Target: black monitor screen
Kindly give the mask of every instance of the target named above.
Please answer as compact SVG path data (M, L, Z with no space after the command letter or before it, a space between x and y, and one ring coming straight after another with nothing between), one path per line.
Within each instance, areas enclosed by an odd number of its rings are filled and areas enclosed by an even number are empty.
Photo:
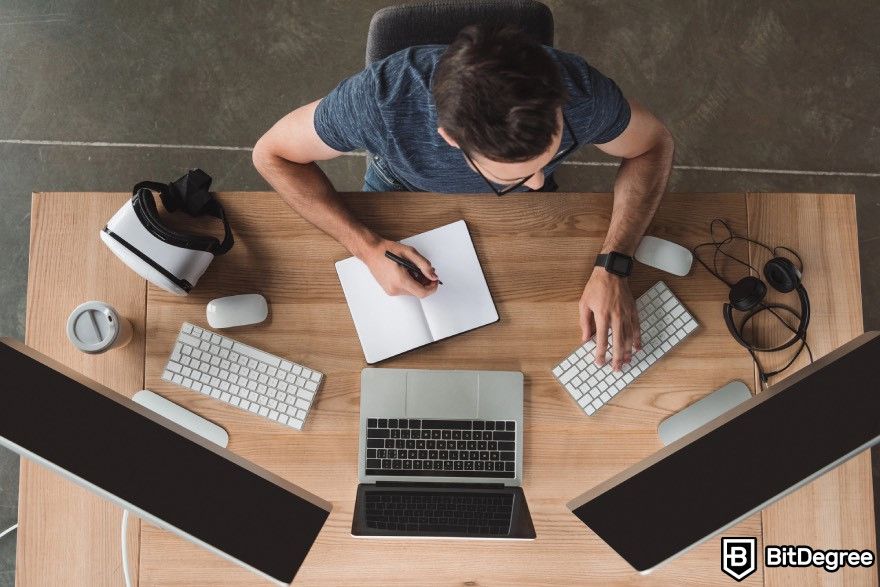
M815 371L741 414L576 508L573 513L639 571L648 570L752 511L836 461L880 437L880 389L877 385L877 366L880 361L880 337L875 337L823 366L814 365Z
M0 342L0 362L2 405L0 412L0 436L192 536L284 583L291 582L328 516L328 511L182 436L7 345Z

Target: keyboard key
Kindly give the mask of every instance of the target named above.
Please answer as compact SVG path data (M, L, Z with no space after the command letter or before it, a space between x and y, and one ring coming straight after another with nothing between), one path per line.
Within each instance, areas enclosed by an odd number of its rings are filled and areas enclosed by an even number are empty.
M444 429L448 430L457 429L462 430L467 429L471 429L471 422L463 420L422 420L422 428L437 429Z

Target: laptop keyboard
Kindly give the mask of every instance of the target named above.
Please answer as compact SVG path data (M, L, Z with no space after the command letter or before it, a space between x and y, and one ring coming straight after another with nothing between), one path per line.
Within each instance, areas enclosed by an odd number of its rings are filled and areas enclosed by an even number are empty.
M365 513L367 526L374 529L406 531L424 533L446 533L505 536L509 534L513 503L513 495L507 494L389 492L371 490L365 494Z
M367 422L366 457L366 475L515 478L516 474L515 421L398 419L369 418Z

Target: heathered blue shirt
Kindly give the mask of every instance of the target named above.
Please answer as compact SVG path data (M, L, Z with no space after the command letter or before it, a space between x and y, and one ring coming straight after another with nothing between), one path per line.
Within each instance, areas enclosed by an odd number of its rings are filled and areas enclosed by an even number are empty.
M320 138L333 149L343 152L362 149L380 157L394 177L412 190L448 193L477 193L490 191L489 186L467 163L461 151L448 145L437 131L437 114L430 88L431 79L446 45L428 45L407 48L374 63L362 71L343 81L320 102L315 113L315 128ZM559 67L569 97L562 113L572 127L580 146L607 142L622 134L630 121L630 108L618 86L578 56L547 47L547 51ZM560 152L574 142L568 131L564 130ZM548 175L554 170L548 167L544 171Z

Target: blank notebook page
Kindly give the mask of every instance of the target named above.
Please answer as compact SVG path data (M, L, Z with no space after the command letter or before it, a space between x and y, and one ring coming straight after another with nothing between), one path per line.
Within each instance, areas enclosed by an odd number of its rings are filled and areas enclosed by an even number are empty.
M375 280L367 266L357 258L352 257L336 263L337 270L367 362L373 363L429 343L433 340L417 297L407 295L399 296L389 296Z
M434 340L439 340L497 321L498 315L465 222L461 220L400 241L413 247L430 260L442 283L434 294L420 300L423 311Z

